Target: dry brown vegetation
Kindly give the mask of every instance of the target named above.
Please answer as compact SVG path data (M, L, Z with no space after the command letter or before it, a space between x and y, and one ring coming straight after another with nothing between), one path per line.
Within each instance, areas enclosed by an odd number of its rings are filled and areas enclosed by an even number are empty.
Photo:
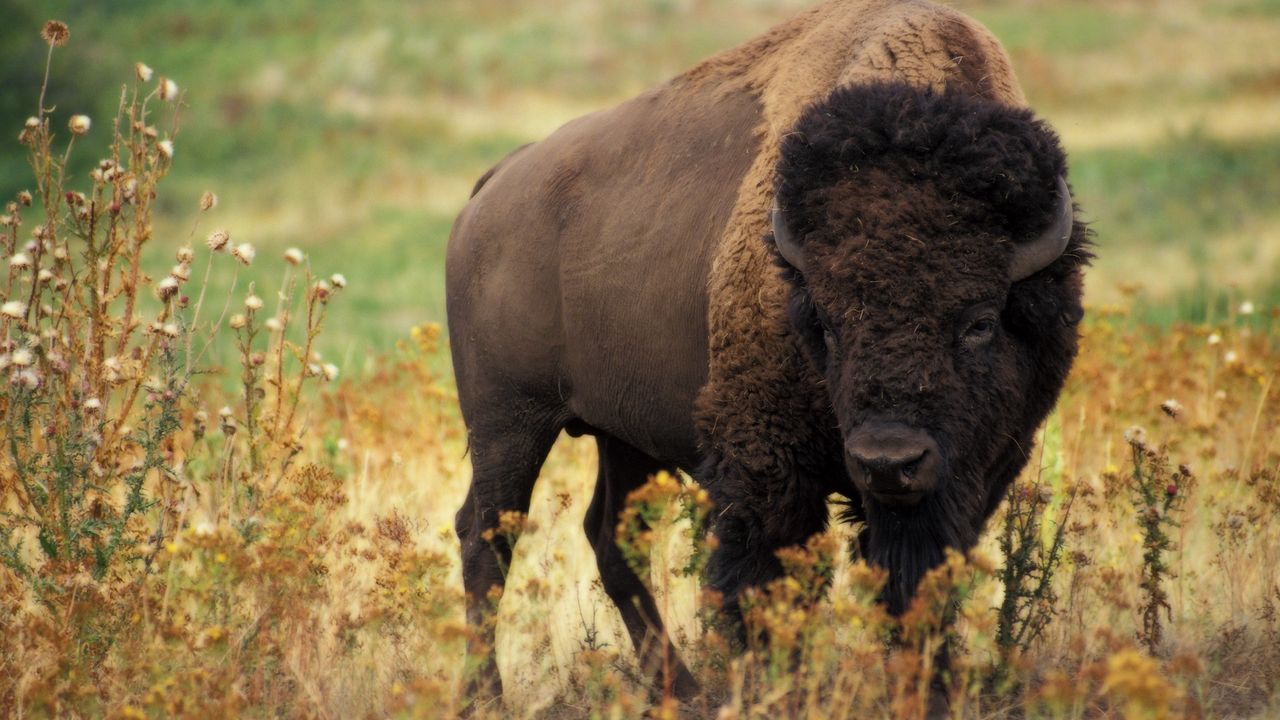
M468 708L461 588L452 518L469 481L464 437L449 379L439 374L440 328L420 325L368 377L344 380L310 348L330 303L342 303L343 277L313 278L304 257L256 258L252 247L218 234L216 197L203 198L170 273L148 278L143 257L175 253L151 239L154 207L167 171L183 157L174 87L141 67L114 123L42 111L21 130L34 170L30 192L6 206L0 244L6 262L0 318L0 709L14 717L451 717ZM508 518L503 531L522 534L499 615L498 656L508 685L506 704L470 708L480 717L920 717L933 650L951 643L950 707L960 717L1273 717L1280 712L1280 409L1273 386L1280 364L1275 332L1280 310L1235 297L1230 314L1210 324L1151 326L1131 317L1126 305L1090 308L1079 362L1029 468L971 558L956 557L928 578L911 612L895 623L873 602L882 574L845 555L851 530L843 526L785 554L791 577L753 597L746 616L759 641L737 658L708 626L695 578L706 545L689 530L706 502L695 486L661 475L635 495L633 508L655 527L641 535L623 518L629 559L645 569L679 645L707 691L688 706L654 693L638 678L626 634L601 589L581 523L595 475L592 443L564 438L548 460L528 518ZM277 265L282 281L216 298L203 292L206 272L231 277L246 263ZM104 155L89 178L62 175L66 156ZM225 345L236 366L216 374L208 344Z

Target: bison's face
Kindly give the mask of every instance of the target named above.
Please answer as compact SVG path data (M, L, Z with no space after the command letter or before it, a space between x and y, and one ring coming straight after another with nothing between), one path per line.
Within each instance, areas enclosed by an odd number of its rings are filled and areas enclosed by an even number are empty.
M1075 353L1084 229L1074 223L1064 161L1054 136L1027 112L945 93L930 93L899 85L842 91L804 117L783 146L772 238L793 287L788 319L825 390L840 431L844 465L868 520L871 557L894 570L888 599L900 611L923 570L940 560L945 546L968 547L1006 487L1027 460L1034 431L1054 402Z
M914 228L894 241L870 240L849 234L849 242L829 246L829 252L814 252L809 277L810 317L801 317L805 349L821 375L842 435L845 463L851 480L864 499L877 507L902 511L915 507L948 483L965 481L985 497L985 490L975 480L988 476L987 465L996 459L999 442L1016 438L1016 416L1031 384L1029 348L1002 321L1010 287L1001 271L1003 263L990 238L929 235ZM828 230L842 234L848 230L835 224Z
M1010 453L1028 450L1028 405L1035 397L1041 333L1018 316L1026 312L1011 295L1010 257L1017 244L973 223L958 222L954 214L942 221L910 209L938 207L928 188L901 186L893 201L905 203L902 215L880 233L862 232L848 207L867 207L867 202L834 205L827 223L809 233L804 254L803 292L797 292L791 320L815 369L820 372L841 432L845 464L850 479L874 513L909 512L940 494L959 494L972 513L985 504L993 490L988 481L1001 475L994 467ZM1064 220L1051 227L1059 251L1071 229L1069 205Z

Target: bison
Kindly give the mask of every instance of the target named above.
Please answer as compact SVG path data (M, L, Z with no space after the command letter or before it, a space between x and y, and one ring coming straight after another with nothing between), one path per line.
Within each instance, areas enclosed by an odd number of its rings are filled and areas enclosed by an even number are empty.
M776 552L826 529L833 495L847 499L850 516L863 523L861 553L890 574L884 598L891 612L902 613L923 574L943 559L946 548L968 550L1029 456L1035 431L1054 404L1077 350L1083 271L1090 258L1087 228L1075 219L1063 151L1054 133L1028 110L1003 48L981 25L956 11L919 0L832 0L625 103L570 122L544 140L518 149L482 177L453 227L447 254L447 310L459 399L468 434L474 477L456 523L475 652L484 652L483 689L500 694L490 618L513 548L495 528L503 511L526 512L541 464L560 431L596 438L600 469L585 523L605 591L617 606L646 669L673 668L676 692L693 693L697 683L675 657L653 599L615 545L616 519L629 493L659 470L685 469L711 494L716 545L706 576L732 618L743 589L767 583L782 572Z

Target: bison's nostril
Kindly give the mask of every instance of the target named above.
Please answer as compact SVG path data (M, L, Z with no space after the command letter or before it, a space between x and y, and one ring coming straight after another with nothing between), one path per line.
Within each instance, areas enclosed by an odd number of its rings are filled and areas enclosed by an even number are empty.
M856 457L855 459L862 474L870 480L872 484L886 489L895 488L906 488L912 485L915 477L921 466L925 454L921 454L911 459L890 456L868 457Z
M901 467L901 473L908 479L914 478L922 460L923 456L919 458L905 463Z

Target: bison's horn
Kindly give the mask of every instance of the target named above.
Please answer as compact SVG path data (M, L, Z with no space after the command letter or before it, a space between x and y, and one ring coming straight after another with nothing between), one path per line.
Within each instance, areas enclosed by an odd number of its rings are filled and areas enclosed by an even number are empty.
M776 201L770 213L774 240L779 253L786 261L803 275L805 271L805 257L803 249L796 243L787 226L780 208Z
M1069 188L1065 179L1060 176L1057 180L1057 193L1059 202L1055 216L1049 227L1038 237L1026 243L1016 245L1014 254L1010 267L1010 277L1013 282L1022 280L1043 269L1063 254L1071 236L1074 219L1073 206Z

